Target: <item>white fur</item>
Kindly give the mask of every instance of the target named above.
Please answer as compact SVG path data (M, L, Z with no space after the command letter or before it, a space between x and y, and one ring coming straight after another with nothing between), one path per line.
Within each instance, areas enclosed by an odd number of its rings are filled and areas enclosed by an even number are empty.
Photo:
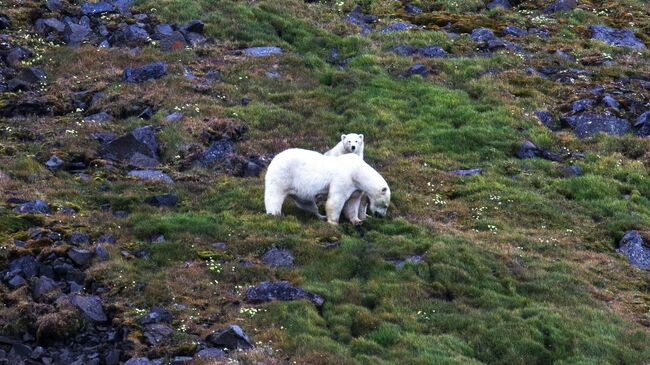
M301 149L287 149L276 156L269 165L265 178L265 201L266 213L280 216L283 203L287 196L291 196L299 207L315 214L321 218L326 218L319 214L316 199L316 195L327 195L326 207L327 221L332 224L337 224L345 204L355 192L365 193L369 199L371 211L380 215L385 216L390 200L390 190L384 178L375 170L355 154L346 154L336 157L323 155L317 152Z
M330 156L339 156L348 153L353 153L357 155L363 159L364 143L364 135L351 133L352 134L345 134L341 135L341 141L333 148L325 153L325 155Z

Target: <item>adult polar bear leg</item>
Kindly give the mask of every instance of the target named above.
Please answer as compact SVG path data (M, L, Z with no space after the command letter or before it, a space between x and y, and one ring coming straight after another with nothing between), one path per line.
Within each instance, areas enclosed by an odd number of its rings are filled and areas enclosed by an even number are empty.
M286 178L283 178L287 173L283 156L276 156L269 165L265 178L265 183L264 198L266 213L277 216L281 215L282 206L288 194L287 189Z
M345 204L349 199L356 189L352 186L348 184L341 185L333 183L331 183L326 204L326 209L327 219L328 223L332 224L337 225L342 211Z
M367 209L369 202L367 195L364 192L360 197L360 201L358 213L357 218L362 221L366 219L367 219Z
M282 206L287 195L281 188L266 185L265 192L265 198L264 196L265 203L266 213L272 215L277 216L281 215Z
M319 219L324 220L327 218L325 215L320 214L319 208L318 207L315 201L310 201L302 200L295 198L294 197L295 202L298 207L299 208L308 212L315 214Z
M360 191L355 191L352 195L346 202L344 206L343 211L345 216L352 224L357 225L361 224L362 220L359 216L361 200L364 195L364 193Z

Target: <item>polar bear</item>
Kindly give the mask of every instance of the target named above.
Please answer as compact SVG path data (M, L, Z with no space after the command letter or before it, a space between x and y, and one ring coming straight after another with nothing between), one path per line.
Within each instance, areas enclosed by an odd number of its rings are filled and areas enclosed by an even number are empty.
M267 214L280 215L283 203L287 196L291 196L299 208L310 212L322 219L326 219L331 224L337 224L345 204L353 194L360 192L365 193L369 199L371 212L380 216L385 216L390 202L390 190L386 181L379 173L355 154L346 154L336 157L323 155L317 152L301 149L288 149L275 156L269 165L265 178L265 206ZM327 195L326 208L326 217L321 215L316 204L316 195Z
M348 153L353 153L357 155L363 159L364 143L364 135L351 133L352 134L341 134L341 141L333 148L325 153L325 155L330 156L339 156Z

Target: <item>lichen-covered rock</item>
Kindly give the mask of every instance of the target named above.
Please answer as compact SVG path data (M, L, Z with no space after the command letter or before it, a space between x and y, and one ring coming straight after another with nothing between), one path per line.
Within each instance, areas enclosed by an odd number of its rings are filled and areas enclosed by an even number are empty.
M650 269L650 246L638 231L634 230L626 232L626 233L621 240L620 245L617 251L621 253L627 257L630 264L641 269L648 270Z

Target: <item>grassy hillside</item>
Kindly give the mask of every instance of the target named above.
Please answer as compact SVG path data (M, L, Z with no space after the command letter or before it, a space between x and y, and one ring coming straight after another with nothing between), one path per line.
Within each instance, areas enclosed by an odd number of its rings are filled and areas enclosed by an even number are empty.
M193 354L209 332L233 323L241 326L257 345L255 350L229 354L239 364L642 364L650 362L650 290L648 272L634 268L615 249L626 230L650 231L650 140L631 134L578 139L568 128L553 132L539 122L534 111L547 110L557 119L597 86L622 92L616 96L636 98L648 110L649 92L628 80L650 75L650 52L610 46L589 38L589 24L630 27L650 46L648 5L642 0L578 1L578 9L544 16L545 1L524 1L512 10L486 10L483 1L415 0L424 13L407 15L400 1L362 0L363 11L380 17L369 35L359 35L359 28L344 19L356 2L160 0L139 0L134 8L168 24L201 19L211 40L203 46L166 52L151 44L134 53L121 48L67 47L15 31L11 35L39 54L33 62L47 71L48 83L43 92L62 112L47 116L4 118L0 138L0 168L5 198L45 199L52 207L76 207L77 214L23 215L0 209L3 261L45 249L31 242L27 247L14 246L14 239L27 240L29 227L40 226L66 235L80 230L95 238L107 232L117 237L117 244L108 246L109 260L96 263L86 271L87 292L93 283L107 289L101 295L113 326L129 328L130 356L169 357ZM223 169L191 167L192 145L207 146L204 131L218 134L233 128L244 131L234 150L238 155L266 160L290 146L325 151L336 143L341 133L365 133L365 159L388 180L393 194L387 219L368 218L359 231L347 222L332 227L285 203L285 216L277 218L264 215L263 177L233 177ZM100 145L89 136L102 129L121 135L143 125L161 126L157 138L163 164L158 168L174 178L174 184L148 183L126 177L127 166L100 157ZM497 31L507 24L547 29L551 37L527 36L516 41L525 50L480 52L467 32L482 25ZM243 300L247 287L269 280L286 280L326 299L321 309L306 300L250 305ZM3 287L2 334L13 336L36 330L29 319L36 315L27 292ZM158 346L147 345L138 319L154 305L172 309L174 334ZM91 111L108 111L115 119L106 124L80 122L87 113L69 107L68 94L85 89L105 93ZM141 84L123 83L122 69L159 60L168 62L168 76ZM83 176L43 167L53 153L67 161L80 156L90 163ZM441 46L451 57L400 56L390 49L398 44ZM272 247L288 248L296 258L293 268L271 268L259 260ZM584 69L590 73L565 83L528 72L549 65L562 69ZM525 140L566 157L563 162L516 157ZM175 193L180 200L175 208L156 208L143 203L149 195ZM284 53L262 58L245 57L236 50L254 46L278 46ZM35 5L23 2L2 0L10 17L17 19ZM399 20L422 25L422 29L389 33L375 31ZM448 171L481 167L485 173L462 178ZM429 75L405 75L414 63L426 65ZM218 69L223 82L200 84L207 73ZM154 116L145 121L132 111L151 105ZM583 175L565 178L563 168L578 165ZM185 114L181 122L167 122L164 117L175 110ZM556 56L558 48L572 53L579 63ZM395 261L421 255L422 262L396 265ZM113 216L118 209L130 212L126 219ZM187 67L199 81L182 76ZM164 243L151 241L164 234Z

